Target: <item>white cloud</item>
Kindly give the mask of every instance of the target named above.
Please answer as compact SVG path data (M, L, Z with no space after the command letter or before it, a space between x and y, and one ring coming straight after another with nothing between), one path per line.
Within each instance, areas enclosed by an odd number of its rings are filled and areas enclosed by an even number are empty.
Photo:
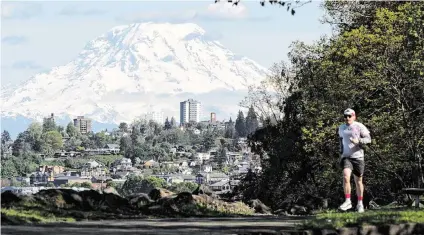
M64 8L58 13L61 15L70 16L74 16L78 15L82 16L99 15L103 14L104 12L100 10L96 9L81 9L75 6L69 6Z
M37 3L23 2L2 2L1 5L1 18L4 19L28 19L40 14L42 10L41 5Z
M122 16L117 18L118 21L127 23L130 22L142 22L151 21L158 22L156 21L163 22L184 22L189 21L195 18L196 18L197 12L193 10L187 10L189 11L179 12L140 12L127 16Z
M175 23L188 22L192 22L197 20L202 21L224 21L245 20L256 21L269 20L271 17L261 16L251 16L246 6L240 3L236 7L233 3L223 2L209 4L206 8L198 10L188 10L176 12L163 11L153 12L138 12L134 14L130 15L121 16L116 19L117 21L126 23L133 22L145 22L149 21L158 22L170 22Z
M223 2L213 3L208 6L207 10L204 15L205 16L213 18L230 19L243 19L248 17L248 11L246 7L242 4L240 2L237 6L232 3L226 2L227 1Z

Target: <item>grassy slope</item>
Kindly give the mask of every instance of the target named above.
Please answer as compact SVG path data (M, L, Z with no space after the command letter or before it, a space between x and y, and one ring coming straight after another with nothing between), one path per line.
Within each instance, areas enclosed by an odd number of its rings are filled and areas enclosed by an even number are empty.
M324 213L318 214L316 218L312 220L304 221L306 222L299 227L306 228L331 228L335 229L345 227L368 225L396 224L405 223L424 223L424 210L415 210L411 209L399 210L391 210L387 209L385 210L366 211L365 213L349 212L338 212L332 211Z

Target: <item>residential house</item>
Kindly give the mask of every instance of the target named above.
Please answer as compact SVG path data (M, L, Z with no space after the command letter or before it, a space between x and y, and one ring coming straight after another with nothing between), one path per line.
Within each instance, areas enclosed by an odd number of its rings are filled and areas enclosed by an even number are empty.
M219 172L213 172L209 173L205 172L202 172L196 175L196 183L201 184L205 184L209 185L223 180L229 180L229 176L226 175L226 174Z
M250 164L244 161L242 162L237 165L238 169L238 173L240 174L244 174L247 173L250 168Z
M163 179L169 184L175 183L188 182L193 182L193 184L196 180L196 177L193 175L175 174L166 174L160 175L162 174L158 174L156 175L152 175L152 176Z
M144 166L144 168L149 168L158 167L159 165L159 163L158 163L152 159L147 161L143 164Z
M216 182L209 185L208 187L217 194L222 194L227 193L231 191L231 187L230 182L229 180L222 180L217 182Z
M127 158L121 158L123 159L118 159L112 164L113 168L116 168L118 170L130 170L128 169L132 168L132 164L131 159Z
M56 177L54 180L54 184L55 186L59 186L64 184L68 184L71 185L75 183L82 183L86 182L91 183L91 179L89 178L84 178L77 176L59 176L61 177Z
M39 166L38 171L39 172L43 172L41 173L48 172L55 174L53 175L59 174L63 172L64 172L64 167L62 166L55 166L41 165L43 166Z
M90 161L83 165L80 174L83 177L95 177L104 176L106 175L106 171L104 165L94 160L90 160Z
M104 148L112 154L119 154L120 152L120 146L117 144L106 144L106 146Z
M53 181L53 177L50 172L34 172L30 177L30 185L46 185L49 181Z

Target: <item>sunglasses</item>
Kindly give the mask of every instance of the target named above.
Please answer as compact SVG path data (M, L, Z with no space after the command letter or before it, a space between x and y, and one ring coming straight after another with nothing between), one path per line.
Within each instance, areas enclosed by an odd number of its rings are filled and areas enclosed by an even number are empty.
M344 118L351 118L353 116L351 115L344 115Z

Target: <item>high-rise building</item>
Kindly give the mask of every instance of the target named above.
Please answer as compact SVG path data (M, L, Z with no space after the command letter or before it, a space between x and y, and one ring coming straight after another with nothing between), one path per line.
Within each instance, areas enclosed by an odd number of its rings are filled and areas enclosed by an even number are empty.
M188 99L188 100L181 102L180 103L180 124L185 124L190 122L194 122L196 123L200 122L201 110L201 103L198 101L192 99Z
M92 123L91 119L85 118L83 117L85 116L77 116L77 118L73 119L74 125L82 134L86 134L92 131Z
M152 111L150 112L149 112L144 115L144 119L147 121L153 121L161 125L165 124L164 123L164 113L161 111Z

